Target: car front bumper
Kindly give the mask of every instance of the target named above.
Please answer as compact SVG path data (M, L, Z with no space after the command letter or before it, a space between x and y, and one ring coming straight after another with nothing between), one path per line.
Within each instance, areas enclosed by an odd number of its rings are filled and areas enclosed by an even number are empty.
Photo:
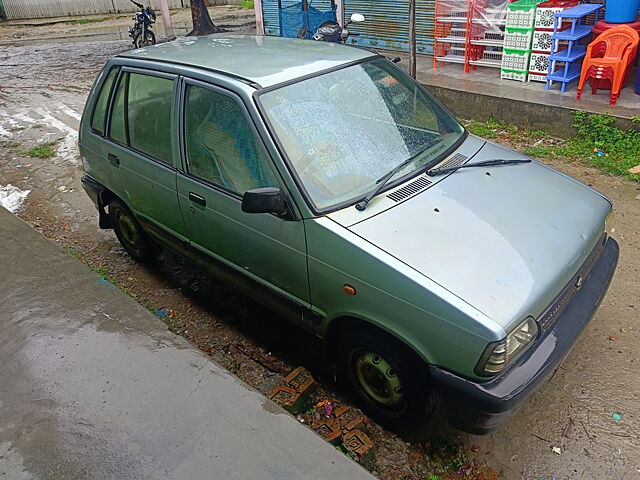
M446 399L449 421L452 426L473 434L487 434L496 430L514 414L530 394L534 392L541 382L555 372L595 313L605 295L613 277L619 257L619 245L614 239L605 237L599 255L582 281L580 286L554 321L533 346L505 371L489 381L483 382L462 377L444 369L432 366L430 370L431 379L436 383L439 394Z

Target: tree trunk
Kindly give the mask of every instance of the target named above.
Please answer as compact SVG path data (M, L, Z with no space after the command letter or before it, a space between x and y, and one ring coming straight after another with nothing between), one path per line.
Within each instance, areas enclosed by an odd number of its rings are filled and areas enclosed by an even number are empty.
M208 35L208 34L224 32L225 30L215 25L212 21L205 5L205 0L190 0L191 9L193 26L193 30L186 35L189 36L195 36Z
M415 80L416 76L416 0L409 0L409 52L410 56L409 63L409 73Z

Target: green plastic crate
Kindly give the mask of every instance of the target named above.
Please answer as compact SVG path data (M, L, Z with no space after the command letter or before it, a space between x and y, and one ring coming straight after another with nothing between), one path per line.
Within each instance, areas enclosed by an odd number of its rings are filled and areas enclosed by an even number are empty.
M527 80L528 75L528 71L513 70L507 69L501 69L501 78L511 80L523 82Z
M534 29L527 29L508 27L505 29L504 40L504 49L523 50L531 50L532 40L534 33Z
M502 59L502 68L511 71L523 71L528 72L530 56L531 56L531 50L518 50L504 49Z
M507 5L506 27L517 28L524 28L526 29L533 28L535 20L537 5L546 0L519 0Z

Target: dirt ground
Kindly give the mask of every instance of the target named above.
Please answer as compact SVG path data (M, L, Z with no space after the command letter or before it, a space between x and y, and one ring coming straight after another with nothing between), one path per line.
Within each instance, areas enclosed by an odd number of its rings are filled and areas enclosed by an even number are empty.
M92 37L96 40L127 40L127 27L132 25L132 12L114 15L88 15L80 17L48 18L25 20L11 20L0 24L0 44L16 44L58 40L71 41L78 40L85 41ZM215 24L230 31L247 30L255 27L255 14L253 10L237 6L218 6L209 8L210 16ZM175 34L184 34L191 30L192 25L190 9L178 9L170 11L172 23ZM156 11L157 20L153 28L159 40L163 39L165 35L161 12Z
M98 230L96 210L80 186L82 171L76 148L77 130L87 93L100 67L108 57L130 48L127 40L65 41L32 44L13 37L14 46L4 46L0 52L0 188L10 184L30 194L17 214L43 234L119 286L150 309L177 334L183 336L250 385L265 393L282 381L283 373L303 364L320 382L312 402L330 400L335 407L348 403L334 388L313 340L240 294L204 275L177 256L164 252L155 266L147 269L132 262L110 231ZM370 470L384 480L420 480L449 471L445 478L562 479L640 479L640 377L637 373L640 332L640 300L638 290L640 263L640 184L606 175L577 163L555 162L552 166L581 180L612 198L616 214L615 237L621 245L621 260L614 282L596 317L557 373L524 406L509 424L493 435L478 438L448 428L440 414L423 431L401 438L366 420L376 455ZM27 36L42 38L68 34L57 30L78 27L58 24L30 27ZM53 142L54 155L49 158L28 157L26 151L45 142ZM12 38L18 26L0 24L0 39ZM244 17L228 22L235 30L246 30ZM312 411L299 415L301 422L311 423ZM74 30L73 36L88 33Z

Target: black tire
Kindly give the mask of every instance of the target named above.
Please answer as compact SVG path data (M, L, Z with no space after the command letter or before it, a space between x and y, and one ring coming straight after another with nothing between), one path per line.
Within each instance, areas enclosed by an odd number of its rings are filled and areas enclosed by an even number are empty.
M109 210L110 222L119 241L128 254L136 261L142 263L147 263L154 257L157 251L155 243L148 236L132 213L121 201L114 199L109 203Z
M147 31L136 34L133 39L133 43L135 48L140 48L155 44L156 42L155 34L152 31L148 30Z
M398 341L383 333L367 329L354 329L342 334L338 341L337 353L339 381L347 392L374 421L386 428L398 431L414 430L423 425L432 415L436 407L436 397L428 386L426 375L419 370L421 365L424 369L424 364Z

